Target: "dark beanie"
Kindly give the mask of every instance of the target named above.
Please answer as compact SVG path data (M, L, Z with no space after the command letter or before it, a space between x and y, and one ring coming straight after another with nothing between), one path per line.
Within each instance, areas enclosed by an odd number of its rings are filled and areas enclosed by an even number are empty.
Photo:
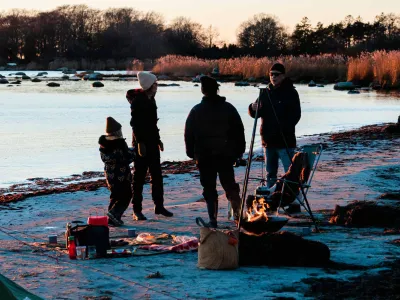
M121 129L121 124L117 122L114 118L110 117L108 117L106 121L106 133L112 133L117 131Z
M283 64L279 63L276 63L271 67L270 72L272 71L276 71L281 73L284 74L285 74L285 66L284 68Z

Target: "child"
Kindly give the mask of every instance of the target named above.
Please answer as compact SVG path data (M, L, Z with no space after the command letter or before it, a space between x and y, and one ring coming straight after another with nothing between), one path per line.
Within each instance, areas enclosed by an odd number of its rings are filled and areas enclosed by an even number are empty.
M105 165L104 170L108 187L111 193L107 216L108 216L110 225L119 226L123 225L121 218L124 212L128 207L132 196L131 185L131 181L132 177L129 165L134 161L134 151L129 149L121 131L121 124L111 117L108 117L106 123L106 135L100 136L99 141L100 147L99 149L101 158Z

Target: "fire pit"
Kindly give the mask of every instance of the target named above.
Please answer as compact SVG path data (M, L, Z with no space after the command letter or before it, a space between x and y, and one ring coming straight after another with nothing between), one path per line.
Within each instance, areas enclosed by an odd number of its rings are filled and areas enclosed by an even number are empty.
M248 209L246 213L247 218L241 221L241 227L250 233L256 234L269 233L279 231L288 221L288 219L283 217L267 216L266 211L270 208L263 197L259 199L255 199Z
M253 221L243 220L241 224L241 227L245 230L251 233L256 234L269 233L279 231L288 221L288 219L283 217L275 217L269 216L267 220L265 217L258 218L258 219Z

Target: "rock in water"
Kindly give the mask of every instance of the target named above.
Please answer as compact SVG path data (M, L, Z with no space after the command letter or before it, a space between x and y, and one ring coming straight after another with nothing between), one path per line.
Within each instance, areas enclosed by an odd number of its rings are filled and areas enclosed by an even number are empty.
M51 82L46 85L49 87L60 87L60 84L59 83Z
M97 81L92 83L92 87L104 87L104 84L100 82Z

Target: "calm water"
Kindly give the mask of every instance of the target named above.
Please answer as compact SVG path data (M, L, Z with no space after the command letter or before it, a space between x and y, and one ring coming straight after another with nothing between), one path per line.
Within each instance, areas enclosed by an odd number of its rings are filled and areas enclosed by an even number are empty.
M137 81L104 81L105 87L97 89L91 87L91 82L62 82L59 88L46 87L46 82L36 83L25 81L19 86L0 85L0 110L1 122L0 131L2 139L0 146L1 163L0 168L0 185L4 186L20 182L31 177L59 177L89 171L101 171L103 166L98 153L98 137L104 132L106 116L112 116L121 123L124 135L131 143L130 112L129 104L125 98L126 90L137 87ZM400 113L400 99L393 96L380 95L373 92L364 92L358 95L349 95L345 92L334 91L332 84L322 88L312 88L302 85L296 85L301 98L302 118L296 129L299 136L342 130L382 122L394 122ZM188 112L201 98L200 89L192 83L178 82L181 87L160 87L156 97L158 106L160 134L166 148L162 155L162 160L186 160L183 136L184 125ZM249 141L254 120L247 115L247 106L258 96L258 89L253 87L235 87L231 82L220 86L220 94L226 97L239 111L246 129L246 140ZM49 72L49 76L60 76L61 72ZM0 74L7 76L11 71L2 71ZM31 76L38 72L24 72ZM256 147L261 145L258 137Z

